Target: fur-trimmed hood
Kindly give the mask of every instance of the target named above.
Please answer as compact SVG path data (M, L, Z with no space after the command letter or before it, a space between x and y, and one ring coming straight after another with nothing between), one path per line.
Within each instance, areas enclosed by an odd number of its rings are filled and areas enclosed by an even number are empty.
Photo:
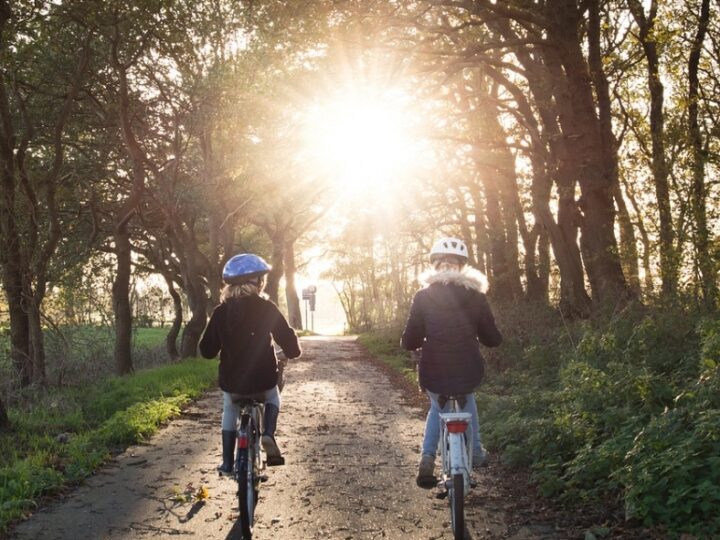
M487 278L483 273L471 267L467 266L459 271L451 271L437 272L433 271L423 276L423 280L427 286L437 283L448 284L453 284L461 286L471 290L475 290L480 293L486 293L488 286Z

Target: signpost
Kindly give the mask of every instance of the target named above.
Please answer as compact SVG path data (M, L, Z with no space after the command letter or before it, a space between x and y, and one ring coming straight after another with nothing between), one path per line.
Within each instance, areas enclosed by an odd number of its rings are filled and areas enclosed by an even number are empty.
M308 304L310 311L311 317L311 321L310 330L314 332L314 316L316 301L316 297L317 287L313 285L306 287L302 291L302 297L305 302L305 320L307 326L308 316Z

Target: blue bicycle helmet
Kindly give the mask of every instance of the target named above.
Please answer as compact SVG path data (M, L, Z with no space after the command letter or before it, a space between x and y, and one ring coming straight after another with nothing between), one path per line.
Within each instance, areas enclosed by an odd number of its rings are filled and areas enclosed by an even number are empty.
M229 259L226 263L223 269L223 280L229 284L238 284L248 282L269 272L273 269L267 262L257 255L244 253L236 255Z

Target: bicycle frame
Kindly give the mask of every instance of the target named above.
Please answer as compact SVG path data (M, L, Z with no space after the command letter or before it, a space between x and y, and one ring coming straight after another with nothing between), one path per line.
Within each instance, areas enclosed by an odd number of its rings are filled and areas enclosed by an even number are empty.
M442 436L440 441L442 466L442 478L440 485L444 487L449 498L453 533L456 540L465 538L464 498L472 486L470 478L470 472L472 468L472 437L468 430L471 425L472 417L470 413L459 412L457 399L450 397L453 412L445 413L440 413Z
M261 454L260 437L262 430L263 404L253 400L243 400L241 404L237 434L236 455L234 471L234 476L238 486L238 500L243 538L248 539L252 538L252 530L254 523L254 514L259 494L259 485L262 480L261 472L264 467Z
M472 441L467 432L471 424L471 413L457 412L440 413L442 429L441 448L441 455L443 478L447 488L447 481L455 474L463 474L466 492L470 487L470 472L472 468L472 451L471 447Z

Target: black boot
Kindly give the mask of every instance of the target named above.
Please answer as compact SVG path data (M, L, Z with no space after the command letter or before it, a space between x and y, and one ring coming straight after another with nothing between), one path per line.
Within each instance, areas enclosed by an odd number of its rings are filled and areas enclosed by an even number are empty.
M232 430L222 430L222 441L223 463L216 468L221 476L228 476L232 474L233 470L236 437L237 437L236 431Z
M262 445L267 457L267 465L271 466L284 465L284 460L274 438L279 412L278 406L266 402L264 416L264 431L262 437Z

